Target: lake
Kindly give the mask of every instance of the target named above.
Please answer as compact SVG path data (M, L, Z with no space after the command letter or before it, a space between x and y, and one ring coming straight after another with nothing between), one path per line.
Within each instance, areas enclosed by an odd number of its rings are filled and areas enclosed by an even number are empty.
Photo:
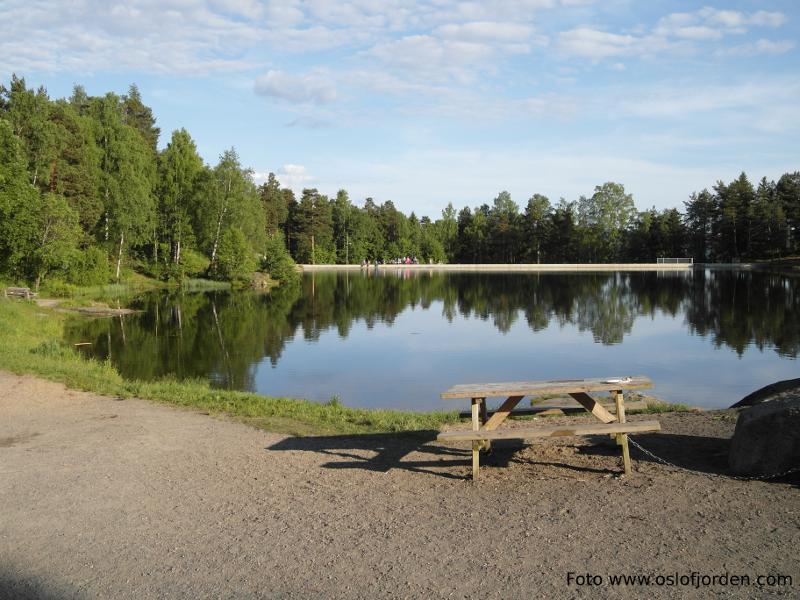
M800 376L797 358L800 347L800 276L756 271L708 270L665 272L542 273L452 273L381 269L377 273L354 271L305 274L299 284L277 288L269 292L148 293L128 303L141 314L111 319L71 318L66 330L67 342L92 342L80 350L99 359L109 358L126 378L152 379L167 376L209 379L214 386L323 401L337 395L345 406L420 410L466 408L466 402L441 401L438 394L453 384L534 379L566 379L646 374L657 384L652 393L668 401L709 408L726 407L757 388L776 381Z

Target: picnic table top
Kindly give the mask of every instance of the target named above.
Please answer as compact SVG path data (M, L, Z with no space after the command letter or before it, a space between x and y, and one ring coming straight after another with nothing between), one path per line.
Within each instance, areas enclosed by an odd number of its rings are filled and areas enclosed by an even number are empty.
M521 396L551 394L560 393L565 394L585 392L648 388L652 386L652 382L647 376L641 376L554 380L455 385L441 394L441 399L454 399L511 396Z

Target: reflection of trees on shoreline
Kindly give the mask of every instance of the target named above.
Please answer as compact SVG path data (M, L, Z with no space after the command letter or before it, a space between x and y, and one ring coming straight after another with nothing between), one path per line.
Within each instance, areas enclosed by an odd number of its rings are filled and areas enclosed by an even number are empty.
M687 303L686 318L692 332L702 336L711 335L716 346L729 346L741 355L748 345L752 344L761 350L774 347L780 355L796 357L800 351L800 279L772 273L730 272L721 277L719 272L709 274L698 273L692 282L691 296Z
M459 316L489 321L504 334L522 317L534 332L554 324L591 332L596 343L619 344L640 316L684 314L691 333L712 338L715 346L729 346L741 354L749 343L761 349L773 347L782 355L796 357L800 348L800 278L765 273L726 271L673 275L643 272L515 274L443 274L407 276L388 269L376 276L359 273L320 273L304 277L299 285L274 289L270 295L251 293L151 293L133 305L144 312L136 317L73 322L66 333L70 341L91 341L90 353L100 359L110 356L126 377L150 379L166 375L209 378L217 385L252 390L255 365L267 357L276 366L287 342L299 334L307 341L318 340L322 332L335 329L341 337L347 337L355 323L362 322L370 329L377 323L393 324L402 311L416 307L427 308L440 301L444 318L451 322Z

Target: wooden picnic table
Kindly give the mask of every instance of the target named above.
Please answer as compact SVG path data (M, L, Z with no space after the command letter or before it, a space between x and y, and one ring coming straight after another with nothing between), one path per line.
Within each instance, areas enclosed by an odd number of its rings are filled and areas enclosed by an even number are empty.
M30 299L35 298L38 294L32 291L26 287L6 287L3 292L5 297L21 297L26 299Z
M440 432L438 439L445 441L472 441L472 475L474 480L478 478L480 449L490 449L492 439L530 439L540 437L604 434L612 435L621 447L625 474L631 474L631 467L628 443L628 433L661 430L658 421L640 421L627 423L625 413L624 390L652 388L652 381L643 375L620 378L566 379L558 380L455 385L441 394L441 399L471 399L472 430ZM520 401L526 396L541 396L551 394L569 395L599 420L602 424L515 428L498 431L499 426L506 420ZM614 397L616 416L600 404L589 392L609 392ZM487 397L508 397L499 408L489 416L486 404Z

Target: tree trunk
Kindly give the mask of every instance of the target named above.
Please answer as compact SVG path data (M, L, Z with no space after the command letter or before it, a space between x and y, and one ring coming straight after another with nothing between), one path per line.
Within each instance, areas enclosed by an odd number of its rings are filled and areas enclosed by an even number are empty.
M214 242L212 247L211 260L209 266L211 269L215 262L222 223L227 209L231 184L230 177L226 183L225 196L224 194L223 205L218 220Z
M221 226L225 211L223 208L218 219L218 221L211 255L210 266L213 266L215 262L218 245L221 227Z
M104 238L107 242L109 238L109 225L108 206L108 202L109 192L107 186L105 189L105 204L106 208L104 214Z
M118 257L116 267L116 278L119 282L120 276L121 263L124 240L124 233L120 233L120 240L118 253Z

